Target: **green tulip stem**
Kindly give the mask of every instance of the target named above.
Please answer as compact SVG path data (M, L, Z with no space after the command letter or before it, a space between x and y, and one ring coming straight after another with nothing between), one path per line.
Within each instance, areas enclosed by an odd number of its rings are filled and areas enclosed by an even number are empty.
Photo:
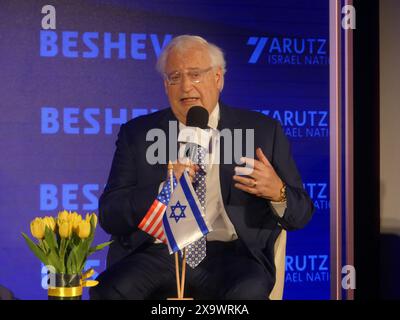
M47 246L45 241L41 239L39 239L38 244L39 248L47 255L49 251L49 247Z
M65 238L61 238L60 243L60 251L59 253L61 264L63 267L63 272L65 272L65 258L66 246L66 240Z

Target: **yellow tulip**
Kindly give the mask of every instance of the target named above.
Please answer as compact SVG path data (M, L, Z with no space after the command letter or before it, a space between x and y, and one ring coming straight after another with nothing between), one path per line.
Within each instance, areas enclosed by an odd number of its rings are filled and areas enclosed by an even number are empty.
M31 232L33 236L34 237L40 240L44 238L45 230L45 224L41 218L36 218L31 222L30 226Z
M96 214L94 213L90 213L92 214L87 213L85 219L87 221L90 223L91 218L93 215L94 221L94 226L96 229L98 219L97 218Z
M76 212L69 212L69 216L68 217L70 221L73 221L79 219L79 214Z
M65 210L59 212L57 218L56 217L56 222L58 226L59 228L61 224L61 223L65 221L68 221L69 213Z
M54 218L52 217L47 216L42 219L45 225L46 226L53 231L55 230L56 223Z
M92 213L92 215L94 219L94 227L96 228L98 220L97 215L94 213Z
M80 238L83 239L87 238L90 234L90 223L84 220L80 222L77 229L77 233Z
M59 234L61 238L68 238L71 236L72 232L72 225L69 221L65 220L61 220L59 226Z
M58 220L68 220L69 214L66 210L62 210L64 211L59 212L58 216Z
M82 217L76 212L74 212L69 215L69 222L71 223L73 231L77 233L77 229L79 225L79 224L82 220Z

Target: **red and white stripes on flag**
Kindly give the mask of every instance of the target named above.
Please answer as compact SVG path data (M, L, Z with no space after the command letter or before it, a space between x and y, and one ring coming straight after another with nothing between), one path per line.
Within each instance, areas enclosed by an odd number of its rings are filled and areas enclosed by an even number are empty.
M166 244L166 240L163 227L162 220L171 196L172 190L176 187L177 183L175 176L173 176L173 186L171 190L171 180L165 181L161 191L157 197L154 201L144 217L138 226L138 228L142 230L157 239L158 239Z

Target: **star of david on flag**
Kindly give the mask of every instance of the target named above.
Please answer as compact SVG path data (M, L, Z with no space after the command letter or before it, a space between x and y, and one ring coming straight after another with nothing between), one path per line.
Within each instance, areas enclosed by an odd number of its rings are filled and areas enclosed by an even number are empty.
M170 200L171 192L172 192L170 178L166 181L165 181L161 191L155 200L138 226L138 228L144 231L154 237L165 243L166 243L166 239L162 225L162 219L164 215L165 211ZM173 189L176 187L177 183L175 176L173 176Z
M181 205L179 201L176 204L171 206L171 212L172 210L170 217L175 218L175 221L178 222L180 218L184 218L186 217L184 213L185 210L187 206L185 206Z
M209 223L205 220L205 216L197 196L193 188L187 173L184 172L171 197L162 221L167 242L170 254L181 250L193 242L198 240L210 232L212 229Z

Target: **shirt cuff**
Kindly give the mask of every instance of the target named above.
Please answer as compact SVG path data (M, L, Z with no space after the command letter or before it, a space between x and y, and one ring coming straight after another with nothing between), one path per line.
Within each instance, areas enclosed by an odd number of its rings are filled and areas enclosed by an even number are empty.
M276 215L281 218L283 217L285 210L287 207L287 201L282 202L278 202L270 201L272 210L274 213Z

